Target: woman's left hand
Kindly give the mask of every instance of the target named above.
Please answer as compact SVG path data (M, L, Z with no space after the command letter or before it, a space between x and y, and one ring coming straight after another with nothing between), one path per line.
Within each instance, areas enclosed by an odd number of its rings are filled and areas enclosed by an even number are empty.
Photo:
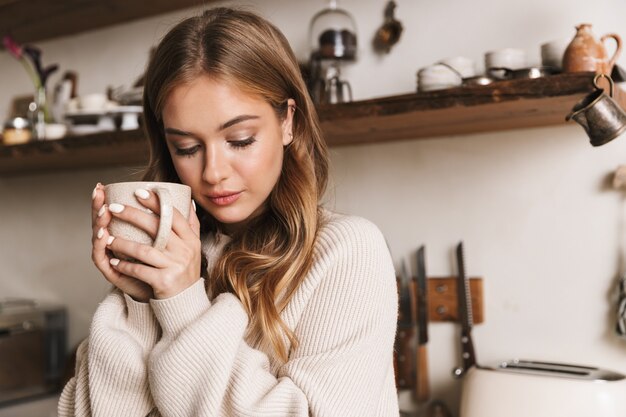
M116 253L120 253L138 260L143 263L135 263L111 258L111 263L116 270L125 275L139 279L152 287L155 298L160 299L173 297L192 285L200 278L201 252L201 244L199 236L200 223L194 209L190 206L189 221L174 207L172 229L166 247L162 252L150 246L116 237L110 244L109 248ZM154 239L157 233L159 222L159 204L158 197L150 191L147 199L137 198L143 205L153 211L156 215L149 214L130 206L124 206L120 212L116 213L113 207L109 206L109 210L114 217L132 224L144 230Z

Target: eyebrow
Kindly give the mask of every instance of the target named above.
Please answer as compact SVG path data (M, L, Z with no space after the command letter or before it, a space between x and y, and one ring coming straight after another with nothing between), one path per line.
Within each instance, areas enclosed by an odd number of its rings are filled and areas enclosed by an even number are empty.
M234 125L248 120L259 119L259 116L253 115L240 115L228 121L221 125L218 129L218 131L221 131L226 129Z
M220 125L217 131L222 131L239 123L249 120L259 119L261 117L254 115L240 115ZM165 133L181 136L191 137L195 136L193 133L178 129L169 127L164 129Z

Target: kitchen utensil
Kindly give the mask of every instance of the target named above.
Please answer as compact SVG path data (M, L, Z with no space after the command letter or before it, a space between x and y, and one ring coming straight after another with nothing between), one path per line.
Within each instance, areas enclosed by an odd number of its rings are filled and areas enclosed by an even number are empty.
M310 83L313 100L317 104L332 104L352 101L352 89L348 82L340 78L340 67L344 61L355 61L357 52L356 22L352 16L345 10L338 7L337 0L330 0L328 6L319 12L312 18L309 29L309 36L311 44L310 65L312 76Z
M451 412L443 401L437 400L430 400L430 391L428 365L427 345L428 339L428 290L425 257L425 248L422 244L417 252L417 304L416 311L418 327L417 379L416 382L416 401L418 405L418 411L417 415L421 417L451 417Z
M352 61L356 59L357 48L356 23L353 17L345 10L338 7L336 0L331 0L326 8L319 12L312 18L309 29L309 37L311 44L311 55L313 59L320 59L343 60Z
M617 308L616 333L622 337L626 337L626 276L623 276L619 284L619 290Z
M586 366L521 360L515 360L487 366L474 366L464 376L460 407L460 417L552 417L556 416L579 417L599 416L604 417L622 417L626 415L626 376L609 370Z
M621 39L619 35L612 33L607 34L601 37L600 41L596 40L591 30L591 24L581 24L576 27L577 33L566 49L563 56L563 70L566 72L582 72L589 71L609 75L621 50ZM614 39L616 43L616 48L612 56L609 58L603 42L610 38Z
M411 297L410 278L404 263L403 262L400 276L397 280L399 295L399 308L398 327L394 350L396 362L396 385L398 389L412 389L414 385L414 357L413 349L411 344L415 334L415 315L411 304Z
M385 10L385 20L382 26L376 32L373 42L374 48L378 51L382 51L388 53L391 49L399 40L403 30L402 23L395 18L395 11L396 5L395 1L391 0L387 3Z
M418 331L417 360L416 368L417 372L416 391L416 399L418 404L424 403L428 401L430 396L427 347L428 337L428 306L426 274L425 259L425 247L421 246L417 252L417 298L416 319Z
M594 83L596 90L577 103L570 114L566 115L566 121L573 119L583 127L587 133L593 146L600 146L612 140L622 134L626 129L626 113L622 110L621 106L612 99L614 87L612 79L608 75L602 74L597 74L594 78ZM606 95L603 89L598 86L597 81L602 77L608 78L610 86L610 95Z
M352 101L352 90L349 82L340 78L340 67L332 65L327 68L326 75L324 82L324 93L320 100L320 103L329 104L343 103Z
M462 377L468 370L476 365L476 358L471 333L473 323L471 297L469 281L466 275L465 267L463 242L460 242L456 249L456 255L458 271L458 281L457 288L458 308L461 324L461 359L462 365L453 370L453 375L457 378Z

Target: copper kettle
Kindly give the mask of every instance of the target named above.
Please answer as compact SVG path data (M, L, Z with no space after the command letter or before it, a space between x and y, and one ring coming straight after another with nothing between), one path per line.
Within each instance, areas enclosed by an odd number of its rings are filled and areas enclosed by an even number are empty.
M564 72L594 72L598 74L610 74L617 58L621 50L621 39L619 35L612 33L601 36L600 41L596 40L591 31L591 24L581 24L576 27L577 33L564 52L563 61L563 68ZM603 42L610 38L614 39L616 43L616 48L611 58L609 58Z

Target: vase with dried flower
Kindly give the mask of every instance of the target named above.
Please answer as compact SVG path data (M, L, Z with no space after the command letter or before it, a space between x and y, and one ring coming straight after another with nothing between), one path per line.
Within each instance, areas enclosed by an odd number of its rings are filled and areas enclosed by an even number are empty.
M3 43L6 50L22 64L34 84L35 92L33 101L29 106L29 115L33 129L33 136L37 139L45 139L45 124L53 122L51 114L49 110L46 91L46 83L50 75L58 69L58 64L53 64L43 68L41 61L41 57L42 53L40 49L31 45L20 45L11 37L7 35L3 39Z

